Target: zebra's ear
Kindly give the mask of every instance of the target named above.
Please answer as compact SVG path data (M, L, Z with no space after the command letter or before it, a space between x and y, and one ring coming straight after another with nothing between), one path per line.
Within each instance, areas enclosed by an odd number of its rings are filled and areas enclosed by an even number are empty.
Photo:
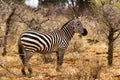
M84 27L82 35L85 36L86 36L88 32Z

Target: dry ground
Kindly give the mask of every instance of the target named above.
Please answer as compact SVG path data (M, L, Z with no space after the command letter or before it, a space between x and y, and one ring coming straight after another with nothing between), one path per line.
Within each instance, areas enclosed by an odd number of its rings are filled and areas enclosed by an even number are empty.
M118 54L119 51L115 51L114 56L113 66L112 67L108 67L107 64L107 56L105 52L104 51L106 51L106 47L104 45L98 46L101 44L99 43L95 45L91 45L91 48L86 49L85 51L77 52L66 52L64 61L62 70L62 74L60 74L55 70L56 66L56 61L55 61L52 63L44 64L44 63L40 56L42 55L40 54L35 54L32 58L30 62L31 65L33 69L33 77L29 78L27 77L23 77L20 71L21 67L21 62L18 55L13 52L14 53L10 53L4 57L1 57L0 60L1 65L0 68L0 80L120 80L120 77L116 75L120 75L120 58ZM99 51L102 49L103 51ZM51 55L55 55L54 53Z

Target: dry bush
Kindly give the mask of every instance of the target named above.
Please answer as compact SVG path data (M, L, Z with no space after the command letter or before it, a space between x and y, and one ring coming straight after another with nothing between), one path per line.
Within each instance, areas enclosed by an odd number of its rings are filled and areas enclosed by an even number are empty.
M81 62L78 64L82 64L78 66L80 67L78 69L79 71L76 75L77 78L81 80L94 80L99 78L101 69L102 68L102 64L99 63L99 61L93 60L84 59L80 59Z

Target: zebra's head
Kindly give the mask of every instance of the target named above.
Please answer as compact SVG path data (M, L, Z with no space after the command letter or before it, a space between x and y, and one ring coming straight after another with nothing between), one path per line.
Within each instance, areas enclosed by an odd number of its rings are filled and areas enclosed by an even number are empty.
M73 26L74 24L74 29L75 33L79 33L83 35L84 36L86 36L88 32L87 31L83 26L81 22L77 19L75 20L74 21Z

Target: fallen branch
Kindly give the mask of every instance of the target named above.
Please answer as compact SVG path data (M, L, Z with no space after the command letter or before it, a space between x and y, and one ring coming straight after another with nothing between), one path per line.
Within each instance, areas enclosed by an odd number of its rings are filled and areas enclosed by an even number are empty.
M0 38L9 37L11 36L9 35L3 35L5 36L0 36Z
M21 77L16 74L10 71L9 69L5 67L1 64L0 65L1 69L2 68L11 74L17 77Z

